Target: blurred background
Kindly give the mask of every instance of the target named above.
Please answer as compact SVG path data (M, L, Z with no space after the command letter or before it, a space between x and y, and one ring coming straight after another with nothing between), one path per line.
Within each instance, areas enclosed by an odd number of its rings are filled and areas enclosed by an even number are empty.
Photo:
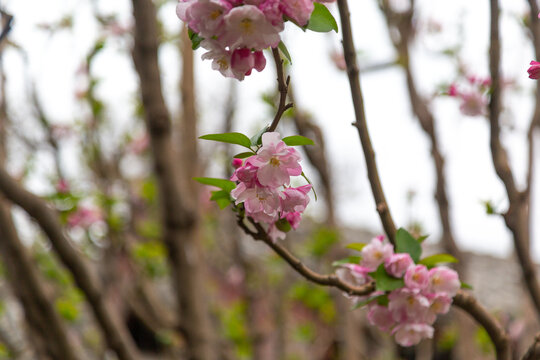
M266 70L251 75L241 82L224 78L195 52L175 11L177 1L9 0L0 2L4 27L12 15L12 29L0 45L0 162L18 185L33 193L57 218L76 263L84 263L88 272L76 272L37 216L9 196L4 200L17 232L0 232L21 248L0 247L3 265L0 274L0 358L13 359L192 359L493 359L493 348L485 331L456 311L439 320L435 340L423 342L414 349L397 348L389 337L366 323L364 310L351 311L352 303L343 294L305 282L267 247L244 236L229 208L222 210L209 199L211 189L192 182L194 176L228 177L232 172L231 157L242 149L195 139L202 134L236 131L252 136L273 119L278 92L274 65L268 52ZM504 186L495 173L489 148L488 95L489 1L415 1L412 9L409 0L377 1L351 1L350 5L367 115L384 189L396 224L417 235L426 235L425 252L449 252L461 260L458 266L464 280L474 286L473 294L501 320L515 344L515 354L522 354L538 327L514 254L513 238L501 215L510 206ZM292 64L287 63L295 108L287 112L278 129L283 136L299 134L312 138L317 146L302 148L304 172L313 180L319 199L312 198L299 230L289 233L283 244L320 273L333 272L333 262L354 254L344 246L350 242L366 242L383 232L372 197L358 136L352 125L354 115L341 46L341 33L308 33L287 22L282 38L291 53ZM526 77L530 60L535 60L529 2L501 0L503 110L500 117L504 141L518 186L524 188L531 172L528 254L540 260L540 202L538 158L529 162L529 154L538 154L540 148L528 145L534 134L535 82ZM171 140L163 146L159 130L152 126L152 104L140 92L150 88L144 76L144 45L138 54L136 34L139 29L143 46L153 34L141 25L149 16L155 20L159 75ZM158 164L177 171L179 204L168 208L166 182ZM29 316L30 310L60 315L58 320ZM175 246L171 222L180 221L178 238L186 242ZM63 331L67 346L50 346ZM21 274L34 272L35 287ZM132 16L137 2L146 16ZM52 320L59 328L43 336ZM17 260L19 255L29 259L27 267ZM339 19L335 3L327 7ZM108 331L106 317L116 317ZM417 96L411 94L410 74ZM430 112L426 120L419 108Z

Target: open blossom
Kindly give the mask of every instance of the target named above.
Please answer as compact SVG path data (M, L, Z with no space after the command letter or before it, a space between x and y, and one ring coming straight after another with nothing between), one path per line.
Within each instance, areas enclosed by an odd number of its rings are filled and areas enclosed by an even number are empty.
M280 201L278 192L272 188L266 187L255 186L251 188L247 188L244 183L240 183L235 189L231 191L231 195L236 199L236 204L243 203L248 216L252 217L255 221L259 222L272 223L278 219L278 212L280 209Z
M192 2L190 6L185 11L185 20L190 28L194 31L198 33L203 37L208 38L219 35L222 31L224 23L224 16L229 12L232 7L230 4L225 1L213 0L208 0L204 1L198 1Z
M282 10L285 15L295 21L298 25L302 26L306 25L314 8L313 0L282 0L281 3Z
M231 68L231 52L220 46L216 40L211 40L207 39L201 42L201 47L209 50L200 57L204 60L212 60L212 69L220 71L221 74L226 77L236 77ZM243 76L238 80L243 80Z
M412 290L405 287L391 292L388 297L389 299L388 309L392 312L394 319L398 322L405 322L414 319L420 319L424 318L430 305L429 300L417 290Z
M393 276L397 278L401 278L405 273L409 267L415 264L412 259L408 253L397 253L399 254L394 254L389 257L385 259L385 268L389 275Z
M408 268L406 272L404 277L405 285L410 289L416 289L421 290L425 289L428 285L428 280L429 278L428 273L428 269L423 265L417 265Z
M372 270L361 266L356 264L349 263L347 264L343 264L340 268L336 270L336 275L343 281L351 283L355 285L360 286L365 284L371 280L371 278L368 274Z
M432 326L422 323L404 323L396 326L392 332L394 335L397 343L403 346L410 346L418 344L422 339L427 338L432 338L433 336L434 330Z
M258 167L257 176L260 183L265 186L277 187L283 185L288 185L290 182L290 176L297 176L302 173L302 169L299 164L300 156L296 150L287 146L280 138L279 132L268 132L262 135L262 146L255 157L248 158L248 162L257 167Z
M303 212L306 208L310 200L308 194L313 186L309 184L294 188L287 188L280 194L281 200L281 207L284 212Z
M425 315L424 321L429 324L433 324L435 322L437 314L444 314L449 311L452 300L446 293L435 293L437 294L427 295L428 300L430 301L430 305Z
M433 268L429 272L429 283L428 287L429 291L434 292L440 292L445 293L452 297L455 295L461 286L457 272L453 270L446 267L441 266Z
M92 208L80 206L77 210L69 215L67 219L67 223L68 227L77 227L88 228L93 224L103 219L103 215L99 210Z
M271 22L267 20L262 11L253 5L246 5L233 8L224 18L225 24L223 33L219 37L219 41L233 49L240 48L246 48L258 50L262 50L268 47L277 47L280 41L279 30L274 27Z
M535 61L531 61L530 64L531 65L528 70L529 78L532 79L540 79L540 62Z
M393 245L385 243L379 238L375 238L367 245L363 248L361 252L362 256L361 265L368 268L375 269L381 264L388 258L392 256L393 252Z
M380 330L385 331L389 331L396 323L388 307L371 303L368 307L367 319L371 325L377 326Z
M473 92L462 93L460 94L461 100L460 110L462 114L469 116L476 116L485 115L488 103L487 97L483 94L477 91L471 91Z

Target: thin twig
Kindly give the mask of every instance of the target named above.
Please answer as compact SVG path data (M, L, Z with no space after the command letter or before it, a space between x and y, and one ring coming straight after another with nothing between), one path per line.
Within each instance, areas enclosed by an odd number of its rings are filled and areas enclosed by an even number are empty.
M347 0L337 0L341 21L343 37L342 42L353 103L355 111L356 122L352 124L357 128L360 138L365 158L368 176L378 212L385 231L391 243L395 245L395 239L396 229L384 194L379 175L375 158L375 153L371 141L367 125L361 88L359 78L359 71L356 58L356 51L353 40L350 19L350 15Z
M276 130L278 124L281 119L284 112L288 109L293 107L293 103L286 103L289 84L290 82L290 77L284 78L283 61L280 56L278 48L272 48L272 52L274 59L276 67L277 76L278 88L280 94L280 98L277 112L270 126L267 131L271 132Z
M501 128L499 122L501 107L501 97L500 62L499 7L498 0L490 0L490 12L491 16L490 27L490 38L489 65L492 84L491 89L491 96L489 104L490 136L490 144L492 159L496 172L505 187L509 202L509 207L504 216L505 223L512 233L516 252L523 275L524 281L533 302L539 319L540 319L540 287L537 279L536 270L529 253L530 248L529 239L529 210L528 206L530 195L526 192L520 192L517 188L509 162L507 152L501 141Z
M373 281L360 287L357 287L343 281L335 275L322 275L312 270L305 265L288 250L278 243L271 240L262 226L249 218L250 223L255 227L256 231L250 230L245 223L243 217L238 217L238 224L246 234L252 237L253 239L262 241L270 247L294 269L300 274L309 280L320 285L326 286L330 286L338 288L350 295L360 296L364 296L372 293L375 289Z
M528 349L522 358L522 360L533 360L538 359L539 354L540 350L536 348L540 343L540 333L538 333L535 337L533 342Z

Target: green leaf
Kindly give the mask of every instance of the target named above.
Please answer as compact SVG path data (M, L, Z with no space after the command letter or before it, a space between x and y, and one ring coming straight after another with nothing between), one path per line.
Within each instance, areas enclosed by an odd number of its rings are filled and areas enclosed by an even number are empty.
M403 287L405 284L403 279L394 278L387 273L385 269L384 264L381 264L375 271L368 274L375 280L376 284L376 290L385 291L391 291Z
M232 181L224 179L215 178L199 177L194 177L193 179L198 182L202 184L207 185L214 186L222 189L229 193L236 187L236 184Z
M378 295L372 296L368 298L363 301L359 302L353 306L351 310L354 310L362 307L374 301L377 301L378 303L379 298L384 297L386 297L386 300L388 300L387 295L385 294L381 295Z
M292 229L291 225L287 219L279 219L279 220L275 222L275 225L279 231L288 232Z
M238 154L237 154L233 156L233 158L242 159L249 157L255 154L256 153L250 152L243 152Z
M361 258L360 256L349 256L349 257L339 260L333 262L332 265L334 267L342 266L342 265L350 263L354 264L358 264L360 262Z
M457 263L458 261L456 258L449 254L438 254L430 256L429 256L423 259L422 259L417 263L420 264L427 266L425 267L431 268L441 263Z
M200 47L200 43L205 39L201 37L200 37L198 33L194 32L192 29L188 28L188 34L190 39L192 43L192 49L195 50L199 48Z
M417 239L417 241L421 243L429 237L429 235L421 235L423 236L419 236Z
M337 33L338 29L337 23L327 7L319 3L314 3L314 9L307 25L307 29L317 32L329 32L333 30Z
M267 131L270 126L271 125L267 125L253 136L250 140L250 144L253 146L261 145L262 143L262 135Z
M473 288L473 286L464 282L461 282L461 288L466 289L472 290Z
M224 190L221 190L217 191L211 191L212 195L209 200L215 201L220 208L221 209L223 209L227 207L231 203L231 199L229 194L230 193Z
M422 252L421 246L419 241L414 238L411 234L401 227L396 234L396 253L408 253L416 264L419 260Z
M245 135L240 133L234 132L230 132L232 133L211 134L200 136L199 139L209 140L234 144L240 145L246 147L251 150L251 142L249 138Z
M364 243L349 243L351 244L347 244L346 247L347 248L359 251L363 251L361 250L368 244Z
M298 135L293 135L295 136L289 136L282 139L282 140L286 145L291 146L314 145L314 141L306 137Z
M284 55L291 65L292 65L292 60L289 52L286 46L283 42L284 41L280 41L278 45L278 47L282 54Z

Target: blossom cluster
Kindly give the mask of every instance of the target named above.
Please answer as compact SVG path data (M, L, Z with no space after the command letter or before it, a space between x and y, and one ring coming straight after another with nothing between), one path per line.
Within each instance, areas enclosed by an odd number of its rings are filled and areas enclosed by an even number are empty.
M466 76L466 83L459 87L456 83L452 83L449 87L447 94L449 96L457 98L460 100L460 111L463 115L470 116L477 116L486 115L487 111L488 100L487 93L491 85L491 79L478 77L473 75Z
M272 240L283 239L286 234L281 230L287 230L289 224L294 230L298 227L301 219L301 215L309 202L308 192L312 189L310 184L294 188L290 186L290 177L302 175L302 169L299 163L301 156L294 148L288 146L282 141L279 132L267 132L262 135L262 145L255 154L244 160L234 158L233 165L237 168L230 179L237 182L236 188L231 191L231 195L235 200L236 205L243 203L246 215L250 217L256 222L268 225L268 234Z
M253 69L260 72L265 68L266 62L262 50L269 47L276 48L280 41L280 32L284 30L284 19L291 20L301 27L306 25L314 8L314 0L179 0L176 10L178 17L187 24L190 29L202 39L200 45L208 51L202 55L203 59L212 60L212 69L220 71L225 77L232 77L243 80L246 75L250 75Z
M374 239L360 251L362 256L359 264L344 264L337 271L338 277L355 285L363 285L374 280L371 276L382 263L388 276L397 279L403 279L405 285L392 291L376 291L365 297L355 298L359 302L369 300L367 317L369 322L383 331L389 332L395 336L396 342L403 346L413 346L425 338L432 338L434 330L432 326L436 319L437 315L447 313L454 297L461 285L458 275L454 270L446 267L440 266L429 269L424 265L415 263L408 253L395 253L392 245L385 242L382 236Z

